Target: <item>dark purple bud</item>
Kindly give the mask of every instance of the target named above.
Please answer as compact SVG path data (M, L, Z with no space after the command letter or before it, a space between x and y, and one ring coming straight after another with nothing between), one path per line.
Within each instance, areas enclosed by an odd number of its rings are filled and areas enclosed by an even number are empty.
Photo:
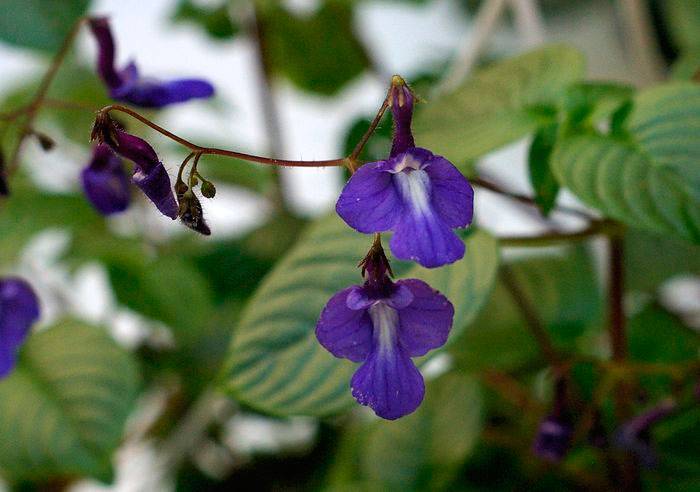
M199 79L181 79L169 81L161 81L141 76L136 65L132 62L121 70L115 69L115 46L108 19L103 17L90 19L90 26L98 44L98 58L97 69L100 76L107 87L111 98L143 107L159 108L174 103L184 102L194 98L206 98L214 95L214 88L209 82Z
M534 453L548 461L555 463L560 461L566 454L571 444L574 431L572 418L568 409L567 386L565 377L559 377L555 385L555 393L552 412L540 422L533 446Z
M367 254L361 261L358 266L362 268L362 274L365 279L364 290L372 297L386 297L390 296L393 284L388 275L393 276L393 273L378 236L375 236L375 240Z
M9 375L16 363L17 350L26 338L32 325L39 317L39 303L37 297L30 286L24 281L18 278L2 278L0 282L0 379Z
M636 455L642 467L649 468L656 466L658 458L651 442L651 427L656 423L673 412L677 406L673 400L664 400L661 403L647 411L625 422L621 427L617 429L613 436L612 442L617 447L630 452Z
M390 99L393 121L393 137L390 157L393 157L406 151L411 148L415 147L415 142L412 133L411 126L414 104L414 96L411 90L403 79L396 74L392 79L391 95Z
M160 212L174 220L178 215L178 206L173 193L169 176L163 165L159 160L155 151L145 140L120 130L113 125L109 126L106 122L96 123L96 133L115 153L135 163L135 171L131 179L156 206Z
M207 236L211 234L211 230L204 219L201 204L196 195L192 191L188 191L183 194L178 196L179 206L179 211L178 213L183 224L199 233Z
M81 173L83 189L88 199L99 212L104 215L112 215L126 210L130 201L130 191L128 179L123 167L121 159L112 153L108 146L104 144L99 144L94 148L92 159L89 164Z

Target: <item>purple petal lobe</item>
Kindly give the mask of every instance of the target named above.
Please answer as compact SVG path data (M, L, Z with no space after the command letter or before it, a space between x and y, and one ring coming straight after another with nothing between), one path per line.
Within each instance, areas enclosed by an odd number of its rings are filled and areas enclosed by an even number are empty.
M393 184L391 173L385 172L386 160L366 164L353 174L345 186L336 205L336 210L338 214L346 223L359 232L365 233L380 232L390 230L399 219L402 213L402 202Z
M405 281L400 281L394 285L393 291L388 301L387 301L390 306L397 310L402 309L412 303L414 299L414 295L410 288L406 285Z
M101 144L94 148L92 159L88 166L81 172L81 178L84 191L88 199L99 212L104 215L110 215L124 211L128 207L130 199L129 182L120 159L112 153L107 145Z
M399 317L397 311L386 303L380 301L370 307L369 312L374 329L373 336L374 345L368 358L355 373L351 381L352 396L361 404L370 406L378 416L391 420L399 418L412 412L419 406L424 397L425 387L422 376L397 339L397 331L399 327Z
M98 60L97 69L99 74L103 81L110 89L118 87L123 83L122 76L114 69L115 53L115 46L108 19L103 17L101 18L91 18L89 22L91 30L97 41L98 45Z
M199 79L182 79L170 81L161 81L141 78L110 90L110 96L114 99L128 102L141 107L160 108L168 105L187 101L191 99L211 97L214 93L214 88L209 82Z
M540 423L534 445L534 450L535 454L548 461L553 462L558 462L564 457L570 446L574 431L573 426L568 422L563 419L558 419L553 416L549 416Z
M116 130L114 142L107 141L113 151L125 158L133 162L143 171L147 173L151 171L160 164L158 157L154 149L143 139L122 131Z
M335 294L329 301L323 310L317 323L315 332L318 342L336 357L346 358L355 362L359 362L367 358L372 346L372 326L370 318L365 309L353 309L349 307L350 303L349 296L360 287L350 287Z
M347 296L346 304L349 309L355 310L359 310L368 308L374 301L370 298L365 288L358 286L353 286L349 288L349 292Z
M408 279L397 282L397 286L409 290L412 294L412 302L398 311L400 326L398 333L399 342L408 355L412 357L421 356L425 354L430 350L437 348L445 344L452 326L454 310L452 305L446 297L430 287L427 283L417 279Z
M148 172L145 172L137 167L132 179L135 185L141 189L144 193L155 205L160 212L174 220L178 215L178 205L174 196L169 176L164 166L160 162Z
M432 187L432 203L435 211L449 227L466 227L471 223L473 216L473 208L474 192L469 182L455 166L442 156L433 155L425 169L429 177Z
M5 278L0 281L0 378L6 377L14 367L16 360L16 354L18 347L22 344L29 332L31 326L39 317L39 305L37 297L30 286L23 280L16 278Z

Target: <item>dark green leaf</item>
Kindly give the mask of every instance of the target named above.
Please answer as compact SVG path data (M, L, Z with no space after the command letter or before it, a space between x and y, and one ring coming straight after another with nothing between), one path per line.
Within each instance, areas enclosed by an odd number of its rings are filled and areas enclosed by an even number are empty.
M239 31L239 27L232 22L228 12L228 7L227 2L222 2L218 5L213 7L202 7L193 3L189 0L181 0L172 18L177 22L188 22L199 26L210 36L216 39L229 39L235 36Z
M318 344L313 330L322 308L334 293L353 284L362 283L357 263L363 257L371 242L370 237L355 233L335 215L316 222L265 278L244 311L240 322L234 330L225 371L225 390L234 397L254 407L276 414L326 415L342 411L352 403L348 385L356 366L349 361L335 358ZM431 270L416 267L408 272L407 276L422 278L449 297L455 307L455 321L450 340L456 339L469 321L475 316L491 289L498 263L498 254L495 240L483 232L474 232L466 239L467 251L465 259L447 267Z
M555 107L567 87L581 78L583 71L583 58L579 51L571 47L560 45L550 45L520 56L497 63L476 74L455 91L425 105L417 114L414 126L417 144L445 156L453 162L463 162L521 138L554 118Z
M348 2L324 2L316 13L307 17L296 16L283 7L276 5L260 11L265 47L269 56L271 67L285 75L300 88L327 95L332 95L365 70L369 63L366 52L354 34L352 24L352 6Z
M55 52L61 44L73 24L85 11L89 3L89 0L1 0L0 5L0 39L7 42L21 46Z
M553 150L557 135L558 128L556 124L552 124L543 127L536 133L529 150L528 160L530 179L532 185L535 192L535 200L543 215L547 216L553 207L559 190L559 186L550 168L550 157Z
M22 350L19 365L11 376L0 383L0 467L5 477L15 479L28 478L35 479L77 475L107 476L111 467L111 453L119 443L125 421L135 402L139 381L136 365L128 354L114 343L102 330L73 322L67 322L49 329L33 334Z

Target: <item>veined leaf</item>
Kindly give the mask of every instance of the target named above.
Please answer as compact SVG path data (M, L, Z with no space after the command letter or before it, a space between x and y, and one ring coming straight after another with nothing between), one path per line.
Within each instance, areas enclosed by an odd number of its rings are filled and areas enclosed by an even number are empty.
M316 322L323 307L334 293L353 284L361 284L361 279L357 264L369 247L371 239L355 232L334 215L315 223L266 277L245 309L240 322L234 331L224 375L224 389L238 400L271 413L284 414L326 415L339 412L351 404L349 380L357 365L349 361L335 358L317 343L314 331ZM498 265L497 242L483 231L475 231L466 238L467 253L464 259L452 265L435 270L409 269L407 276L419 276L447 295L455 306L455 321L450 340L456 339L466 325L477 313L490 291Z
M556 105L567 87L582 77L584 64L582 55L574 48L563 45L550 45L523 55L497 63L476 74L455 91L425 105L417 114L414 125L417 144L445 156L454 162L461 162L474 158L527 135L542 124L552 120Z
M17 479L29 478L33 480L68 475L89 475L103 477L110 475L111 454L120 440L124 423L135 401L139 380L136 367L130 356L113 342L102 330L73 322L67 322L50 329L33 334L23 348L18 366L11 376L0 383L0 469L6 478Z
M700 116L700 87L690 84L668 84L642 92L634 99L633 108L627 120L628 141L623 142L597 135L572 136L557 143L552 159L554 173L561 184L567 187L584 201L609 216L641 229L673 234L700 243Z

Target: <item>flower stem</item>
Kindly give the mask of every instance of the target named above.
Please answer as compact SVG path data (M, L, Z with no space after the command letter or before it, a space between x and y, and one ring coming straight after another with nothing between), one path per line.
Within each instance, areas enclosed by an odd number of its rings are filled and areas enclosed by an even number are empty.
M32 126L45 99L50 86L72 45L79 30L86 18L82 17L76 20L68 33L64 39L58 51L54 57L48 70L40 82L39 87L30 104L23 111L26 117L19 131L19 139L12 152L8 165L7 174L10 175L15 172L19 162L19 155L25 138L30 135Z
M574 232L560 232L556 231L534 236L504 236L499 238L499 241L502 246L511 247L516 246L520 247L525 246L544 246L559 242L564 242L568 243L588 240L593 237L605 234L615 233L620 228L617 224L608 220L594 220L585 229Z
M329 160L310 161L300 160L286 160L248 154L230 150L208 147L203 147L195 144L163 128L137 112L127 107L116 104L112 104L101 109L99 113L107 115L112 111L117 111L128 115L132 117L161 134L196 153L204 155L219 155L223 156L251 162L255 162L268 165L294 167L316 167L339 166L347 165L344 158Z
M387 91L386 97L366 132L365 132L348 157L351 168L351 172L353 172L357 169L355 165L358 158L362 151L379 124L390 103L391 92L393 85L393 78L392 83Z

